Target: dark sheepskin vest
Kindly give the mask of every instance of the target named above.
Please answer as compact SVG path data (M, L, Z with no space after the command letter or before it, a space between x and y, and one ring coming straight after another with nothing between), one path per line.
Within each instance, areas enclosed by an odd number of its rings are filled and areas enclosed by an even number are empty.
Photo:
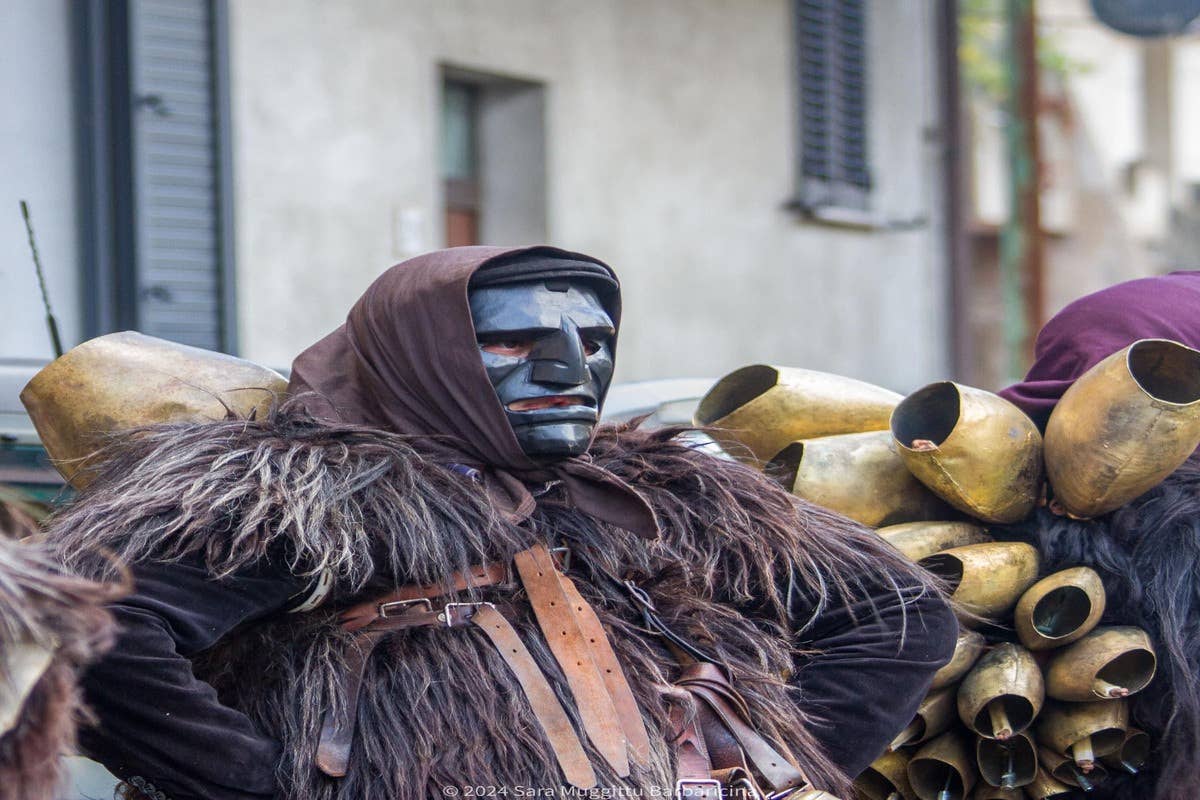
M65 554L86 543L106 546L132 562L204 553L214 574L230 574L284 543L295 573L335 576L335 595L314 613L282 615L237 632L196 662L197 673L216 687L223 702L244 712L285 745L279 780L288 800L442 797L442 787L470 785L558 790L562 785L555 759L512 674L483 635L471 627L397 632L375 650L367 666L349 772L342 780L319 773L313 761L323 714L344 701L336 677L350 639L336 624L338 610L406 583L445 584L448 575L478 564L510 561L514 554L540 541L572 550L570 573L603 622L638 700L653 743L651 758L621 780L589 749L601 785L661 794L674 784L668 717L671 703L688 702L671 688L677 664L618 589L597 571L632 579L649 594L670 626L727 666L765 734L791 753L817 786L849 797L848 779L820 750L795 702L802 688L788 683L799 632L820 607L803 606L804 619L795 620L788 596L798 586L818 597L852 597L861 581L910 571L876 536L848 520L797 500L746 467L697 452L674 437L679 431L602 430L589 456L639 489L661 519L662 537L650 542L569 508L555 486L539 487L539 507L532 518L516 525L499 515L476 484L418 454L419 441L359 426L321 424L293 413L282 413L262 423L229 422L147 429L124 439L91 489L55 523ZM457 599L492 601L514 625L579 728L569 690L519 590L462 592Z
M1137 776L1117 775L1087 797L1120 799L1195 800L1200 789L1200 456L1194 456L1156 488L1109 515L1090 521L1073 520L1041 510L1031 521L996 534L1025 540L1041 549L1044 573L1079 565L1091 566L1102 576L1108 598L1103 624L1136 625L1148 631L1157 649L1158 674L1147 688L1132 698L1133 724L1151 734L1154 744L1149 763Z

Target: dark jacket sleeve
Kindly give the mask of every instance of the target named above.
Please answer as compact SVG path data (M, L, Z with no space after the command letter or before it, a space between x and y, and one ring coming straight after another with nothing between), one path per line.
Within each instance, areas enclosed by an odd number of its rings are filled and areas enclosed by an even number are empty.
M279 743L261 733L246 716L221 704L211 686L194 677L189 657L210 647L236 627L281 610L304 585L298 578L267 561L218 583L198 561L166 564L149 563L134 566L135 593L111 607L120 631L115 648L85 674L83 685L86 701L98 717L98 724L80 731L81 750L124 780L139 776L175 800L260 800L275 797L275 769L280 753Z
M881 580L856 587L850 597L828 597L823 607L802 591L793 591L793 618L808 624L801 630L800 645L813 651L798 662L794 678L802 692L801 707L817 723L812 730L834 762L850 775L858 775L885 750L896 735L911 721L935 674L952 656L958 631L957 621L944 598L915 589L898 591ZM896 575L903 588L906 576Z

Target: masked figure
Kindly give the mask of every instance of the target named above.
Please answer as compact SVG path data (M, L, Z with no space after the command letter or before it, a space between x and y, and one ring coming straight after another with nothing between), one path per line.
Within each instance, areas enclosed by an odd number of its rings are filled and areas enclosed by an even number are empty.
M171 425L131 433L107 457L88 490L53 525L58 545L66 555L86 542L108 546L133 564L138 593L114 609L124 631L117 649L89 675L88 692L101 721L83 737L87 750L122 778L145 780L176 800L242 798L434 798L473 788L504 794L590 789L641 791L643 796L712 795L714 778L796 794L807 785L849 796L848 779L872 761L908 721L937 668L949 659L957 632L953 616L924 576L864 528L794 498L746 467L697 452L670 430L649 432L596 425L612 374L620 317L619 289L613 271L595 259L550 248L458 248L415 258L384 273L352 309L344 325L295 359L288 402L267 419Z
M1149 733L1154 744L1148 763L1137 775L1117 775L1088 794L1088 798L1183 800L1195 797L1200 781L1200 578L1200 455L1195 454L1157 487L1116 510L1091 520L1072 519L1041 508L1030 520L1010 529L1006 535L1027 540L1042 550L1044 572L1082 565L1093 567L1103 579L1109 601L1102 624L1134 625L1149 631L1159 658L1157 675L1146 690L1132 697L1132 724ZM1035 362L1025 380L1001 392L1044 427L1059 399L1074 381L1106 357L1140 339L1163 338L1200 348L1200 272L1180 272L1120 284L1075 301L1047 323L1037 338Z

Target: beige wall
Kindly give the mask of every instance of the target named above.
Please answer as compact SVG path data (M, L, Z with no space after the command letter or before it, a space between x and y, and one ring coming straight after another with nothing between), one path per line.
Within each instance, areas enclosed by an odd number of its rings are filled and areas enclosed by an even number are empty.
M546 86L548 226L550 243L600 256L615 266L626 284L620 379L720 374L745 363L763 360L837 371L905 390L946 374L944 283L938 211L938 145L928 132L936 115L932 4L919 0L873 0L870 21L872 154L876 183L876 229L837 228L806 222L783 208L792 184L794 99L790 18L787 0L474 0L346 1L258 0L231 4L239 314L243 355L278 366L338 324L359 292L387 265L442 243L437 151L440 63L543 82Z

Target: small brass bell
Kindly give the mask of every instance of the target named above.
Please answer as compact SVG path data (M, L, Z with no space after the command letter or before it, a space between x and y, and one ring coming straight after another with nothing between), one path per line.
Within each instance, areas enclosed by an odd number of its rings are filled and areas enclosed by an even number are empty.
M1055 501L1074 517L1095 517L1115 509L1146 493L1178 468L1200 444L1200 352L1176 342L1162 339L1143 339L1101 361L1076 380L1063 395L1049 418L1045 438L1045 462Z
M924 744L910 759L908 767L909 781L916 796L922 800L965 800L978 778L968 745L962 734L952 730Z
M890 749L894 751L902 747L922 743L948 730L956 719L956 689L952 686L931 692L922 702L910 724L891 742Z
M918 563L948 583L952 590L952 599L968 612L994 620L1012 609L1020 597L1036 580L1039 567L1038 551L1030 545L1019 542L993 542L957 547L921 559Z
M709 428L713 438L735 458L756 465L766 462L789 444L798 440L848 433L887 429L891 411L901 399L900 395L870 384L841 376L810 370L757 364L740 368L720 379L700 401L694 416L696 425Z
M1086 774L1092 772L1098 758L1118 751L1124 741L1129 718L1128 703L1124 700L1106 700L1093 702L1049 703L1037 721L1037 737L1039 742L1051 750L1067 756Z
M973 544L992 542L991 538L982 527L972 523L940 521L919 521L878 528L877 534L911 560L918 561L926 557L942 551Z
M870 527L919 520L938 519L952 511L911 474L896 452L889 433L883 430L802 440L789 445L767 463L763 472L781 483L794 494L820 506L836 511Z
M1102 761L1111 768L1130 774L1137 774L1144 765L1148 758L1150 750L1150 737L1144 732L1135 728L1129 728L1125 733L1125 740L1117 751L1103 756Z
M1082 702L1093 700L1126 697L1139 691L1149 684L1155 673L1156 659L1153 647L1145 631L1132 626L1099 627L1073 644L1053 653L1045 669L1047 694L1055 699Z
M967 727L981 736L1005 741L1025 730L1041 710L1045 696L1042 672L1031 654L1019 645L1004 643L984 654L964 679L957 693L957 706L959 716Z
M913 792L908 780L907 769L909 758L907 754L889 751L878 758L854 781L855 789L866 800L914 800L916 796Z
M893 411L890 427L900 454L914 475L950 504L973 517L987 522L1014 523L1030 515L1040 497L1042 481L1041 435L1032 420L1012 403L990 392L950 382L936 382L906 397Z
M974 665L986 647L986 642L983 636L977 632L965 628L960 630L953 655L950 661L935 673L931 687L932 690L940 689L954 684L964 677Z
M1088 793L1108 779L1107 771L1099 763L1094 763L1089 771L1084 771L1074 760L1043 746L1039 751L1039 759L1042 767L1058 780L1068 785L1078 787Z
M1014 789L1031 783L1037 775L1038 763L1037 750L1032 738L1027 733L1018 733L1004 741L995 739L979 738L976 743L976 758L980 774L987 784L1007 789Z
M1014 612L1014 624L1021 642L1031 650L1043 650L1067 645L1085 636L1099 623L1106 606L1106 595L1100 576L1089 567L1076 567L1054 573L1039 581L1023 594Z

